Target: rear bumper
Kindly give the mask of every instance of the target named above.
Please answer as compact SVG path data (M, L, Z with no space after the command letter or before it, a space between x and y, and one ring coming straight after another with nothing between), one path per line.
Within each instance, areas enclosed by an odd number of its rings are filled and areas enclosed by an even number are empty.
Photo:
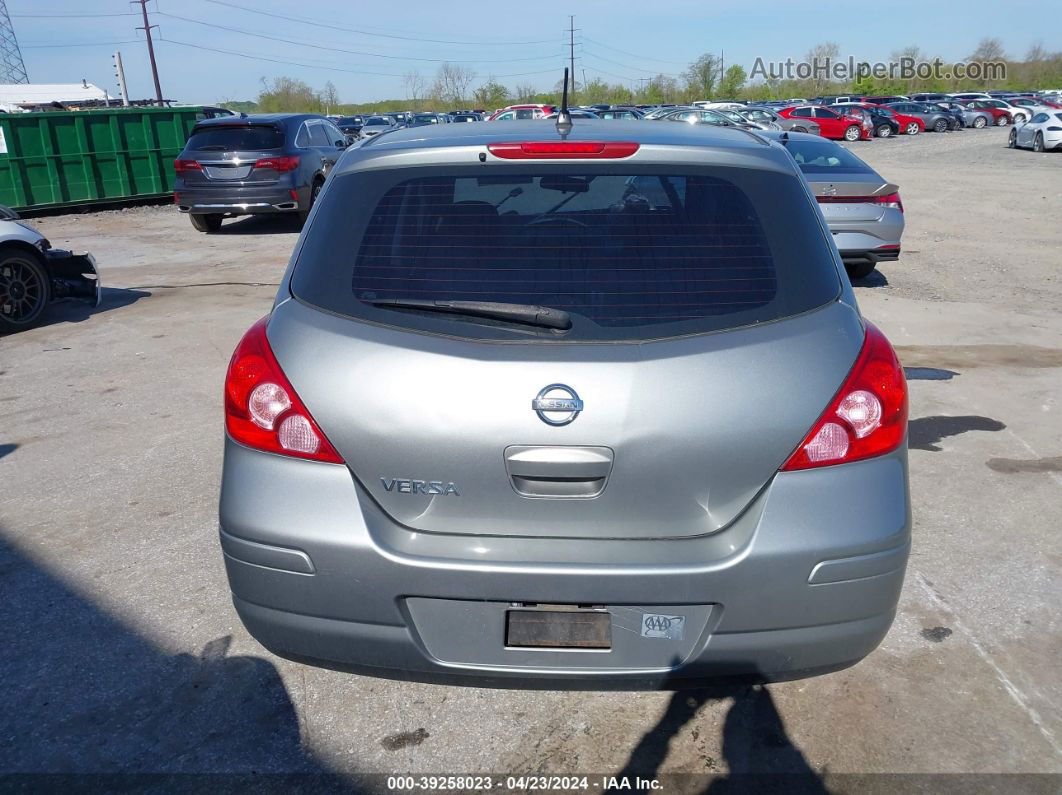
M175 201L180 211L185 213L238 215L294 212L305 206L308 200L307 192L296 189L293 197L291 188L274 186L267 187L213 186L205 188L196 187L190 188L178 187L175 192Z
M471 685L655 688L730 677L766 680L796 677L852 665L875 648L891 625L903 579L910 541L906 451L845 466L778 475L744 513L725 530L700 538L645 540L593 540L444 535L411 532L386 517L343 466L308 462L252 451L227 439L220 511L222 549L237 612L253 637L280 655L328 666L403 679L458 681ZM512 602L604 605L612 616L612 650L538 650L506 648L504 640L505 614ZM641 632L645 615L683 616L681 637L647 637Z
M876 264L883 262L889 262L898 261L900 254L900 248L888 249L882 249L851 250L840 251L843 263L847 265L861 264L869 262Z
M834 242L844 262L864 262L870 260L877 262L898 260L900 253L900 247L905 224L903 213L897 209L887 207L879 220L871 222L849 221L827 218L827 222Z

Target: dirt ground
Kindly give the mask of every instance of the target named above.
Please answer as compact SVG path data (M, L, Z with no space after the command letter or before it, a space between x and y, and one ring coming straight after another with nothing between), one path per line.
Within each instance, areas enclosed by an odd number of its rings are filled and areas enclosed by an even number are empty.
M51 216L34 220L56 246L93 251L108 289L99 310L59 306L46 326L0 340L0 614L6 634L0 657L0 771L317 773L414 772L698 773L791 772L834 780L844 773L1062 773L1062 524L1062 154L1006 150L1005 129L861 142L851 148L901 188L907 220L903 257L856 285L861 308L896 343L911 383L911 480L915 523L914 546L897 620L881 648L852 669L818 678L753 689L734 687L679 693L615 693L483 690L371 679L298 665L270 655L246 634L232 610L215 532L222 435L221 386L227 359L243 331L267 310L299 229L291 223L260 219L228 221L218 235L200 235L169 205ZM1009 792L1056 787L1055 779L1007 779Z

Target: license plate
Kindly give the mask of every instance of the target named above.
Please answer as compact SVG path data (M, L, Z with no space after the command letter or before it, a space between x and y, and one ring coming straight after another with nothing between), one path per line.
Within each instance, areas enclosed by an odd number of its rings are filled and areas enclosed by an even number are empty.
M570 609L536 610L507 610L505 646L509 647L536 648L611 649L611 616L607 611Z

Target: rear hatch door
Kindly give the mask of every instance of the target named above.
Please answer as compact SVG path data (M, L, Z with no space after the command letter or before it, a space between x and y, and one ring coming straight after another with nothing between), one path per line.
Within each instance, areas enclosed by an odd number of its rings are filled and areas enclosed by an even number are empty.
M278 172L273 166L275 159L283 154L285 142L284 130L277 125L261 123L227 122L221 124L203 125L194 129L181 156L183 160L194 160L199 163L200 169L182 172L186 186L265 185L277 182Z
M276 307L267 332L275 354L301 398L369 495L397 522L419 531L462 534L600 538L682 537L715 532L735 519L769 482L824 409L858 355L864 331L855 309L841 302L836 254L794 168L788 172L691 167L682 175L674 164L559 167L535 163L488 169L479 166L340 174L321 203L297 259L289 299ZM572 313L569 331L370 303L405 296L540 304Z

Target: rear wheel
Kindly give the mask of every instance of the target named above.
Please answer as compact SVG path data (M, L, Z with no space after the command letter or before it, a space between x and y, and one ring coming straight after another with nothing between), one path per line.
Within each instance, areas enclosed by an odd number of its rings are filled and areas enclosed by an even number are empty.
M844 139L850 142L859 141L861 134L861 128L857 125L851 125L844 130Z
M1016 113L1014 116L1014 123L1024 122L1027 118L1026 114L1022 113Z
M0 332L12 332L32 327L40 318L50 301L50 279L44 265L36 255L13 248L0 248Z
M905 132L908 135L917 135L920 131L919 125L915 122L910 122L906 125Z
M995 122L996 126L1003 127L1007 126L1008 120L1006 115L1000 115Z
M877 137L882 138L886 138L892 136L892 131L891 126L887 125L881 125L877 128L876 133Z
M974 119L973 127L979 129L986 127L987 121L983 116L979 116Z
M948 131L949 125L947 120L943 119L938 119L933 126L934 131L938 133L942 133Z
M1044 140L1042 133L1038 132L1034 139L1033 147L1033 151L1041 153L1045 151Z
M793 131L796 132L803 133L807 133L807 129L801 126L793 127Z
M306 208L300 211L300 218L303 224L306 221L312 208L316 201L323 186L323 180L318 178L312 183Z
M862 262L844 265L849 276L850 280L865 279L875 270L876 265L871 261Z
M222 224L223 216L220 214L190 214L189 216L192 226L200 232L209 233L218 231Z

